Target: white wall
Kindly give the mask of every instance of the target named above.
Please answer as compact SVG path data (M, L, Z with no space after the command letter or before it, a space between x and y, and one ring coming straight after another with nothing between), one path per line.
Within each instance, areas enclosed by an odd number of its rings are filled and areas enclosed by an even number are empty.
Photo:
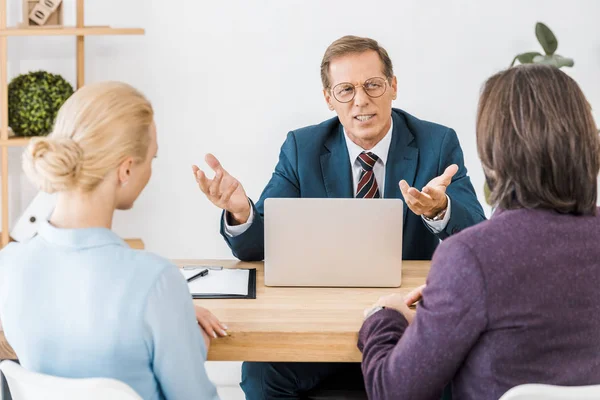
M159 153L152 180L132 211L117 214L115 229L124 237L142 237L149 249L171 258L228 258L232 256L218 233L219 213L200 193L191 174L191 163L203 163L204 153L215 152L229 171L239 178L252 198L257 199L270 176L287 131L332 117L322 98L319 74L320 59L329 43L346 33L376 38L390 53L399 82L399 96L394 105L423 118L451 126L458 132L471 178L482 202L483 179L474 141L475 110L481 84L490 75L508 65L516 53L540 49L533 32L536 21L548 23L559 39L558 53L575 59L575 68L564 70L579 82L595 110L596 121L600 121L600 23L600 2L593 0L504 0L500 1L434 0L430 1L280 0L195 1L191 0L109 0L85 2L87 24L144 27L148 33L141 37L93 37L86 39L87 82L111 79L125 80L143 90L154 103L159 131ZM60 73L74 82L74 38L10 38L10 76L40 68ZM11 219L25 206L34 193L19 173L19 150L11 151ZM9 22L16 23L20 16L19 0L10 0ZM74 24L73 0L65 0L68 23Z
M142 26L148 31L143 37L90 37L86 39L87 82L112 79L128 81L143 90L154 103L159 131L159 153L152 180L132 211L117 214L115 229L124 236L141 236L149 249L171 258L232 257L218 233L219 212L200 194L191 173L191 163L202 163L205 152L214 152L230 172L240 178L250 196L256 200L270 176L287 131L332 117L322 98L319 74L320 59L328 43L345 34L366 35L377 39L391 54L399 84L399 96L394 105L423 118L451 126L458 132L473 183L481 197L483 178L474 142L474 119L479 90L486 77L507 66L517 52L540 49L533 32L535 21L545 21L559 37L558 53L575 58L575 68L566 69L580 84L594 107L596 120L600 121L600 26L597 22L600 3L594 0L560 1L556 0L518 1L376 1L369 4L353 0L307 1L180 1L107 0L100 2L86 2L86 20L89 25ZM11 38L9 44L10 76L40 68L57 72L74 82L74 38ZM19 148L11 152L11 218L16 218L34 193L19 172ZM10 0L9 22L15 24L20 18L20 1ZM74 0L65 0L67 23L74 23Z

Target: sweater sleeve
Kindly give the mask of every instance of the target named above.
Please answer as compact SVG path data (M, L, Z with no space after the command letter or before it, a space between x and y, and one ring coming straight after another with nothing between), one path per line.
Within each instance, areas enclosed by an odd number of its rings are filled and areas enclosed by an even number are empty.
M443 242L435 253L422 301L417 310L416 316L410 326L399 312L389 309L379 311L365 321L360 331L358 345L363 354L362 368L369 399L439 399L444 388L450 381L487 325L485 301L485 285L477 259L468 247L454 238Z

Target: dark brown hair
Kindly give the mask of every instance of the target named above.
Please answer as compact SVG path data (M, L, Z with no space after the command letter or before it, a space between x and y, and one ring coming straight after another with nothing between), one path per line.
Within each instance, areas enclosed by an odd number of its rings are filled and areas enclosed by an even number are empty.
M480 100L477 118L477 146L488 184L491 190L490 202L503 209L528 208L539 208L552 209L562 213L583 214L596 214L597 180L600 167L600 139L591 112L591 108L576 82L556 67L531 64L511 68L492 76L484 85Z
M388 80L393 79L393 69L392 62L386 50L378 44L378 42L372 39L348 35L334 41L326 50L321 63L321 78L324 89L329 89L331 84L329 80L329 65L333 59L342 56L353 53L360 53L371 50L376 51L383 65L383 73Z

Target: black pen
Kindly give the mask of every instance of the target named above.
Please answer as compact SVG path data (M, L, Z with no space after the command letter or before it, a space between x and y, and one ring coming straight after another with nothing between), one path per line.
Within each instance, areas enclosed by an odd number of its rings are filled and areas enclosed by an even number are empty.
M188 278L187 281L189 282L196 278L201 277L208 275L210 269L206 268L196 274Z
M206 270L201 271L199 274L200 277L205 276L209 273L209 269L204 269Z

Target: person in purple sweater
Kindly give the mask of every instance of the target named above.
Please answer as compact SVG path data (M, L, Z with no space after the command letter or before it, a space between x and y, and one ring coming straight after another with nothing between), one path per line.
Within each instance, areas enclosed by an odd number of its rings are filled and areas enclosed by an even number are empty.
M529 382L570 386L600 384L600 218L597 211L597 181L600 165L600 141L589 105L576 82L555 67L525 64L493 75L485 84L480 100L477 119L477 148L491 192L491 203L497 208L491 219L464 230L443 241L434 254L430 272L416 313L406 306L420 295L404 297L394 295L381 298L374 307L365 311L366 318L359 334L358 346L363 354L362 370L370 400L383 399L438 400L448 384L454 400L496 400L512 387Z

